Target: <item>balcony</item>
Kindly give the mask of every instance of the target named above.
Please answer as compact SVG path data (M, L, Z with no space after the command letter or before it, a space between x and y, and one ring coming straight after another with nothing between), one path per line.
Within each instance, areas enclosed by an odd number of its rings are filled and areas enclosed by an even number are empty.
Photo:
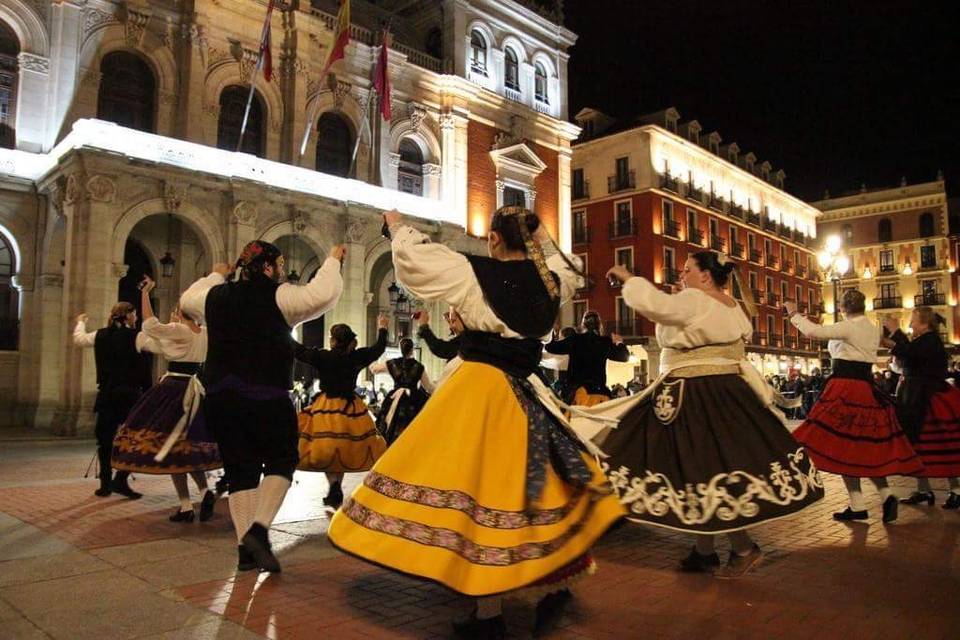
M797 339L797 349L804 351L810 350L810 339L806 338L801 335Z
M589 181L585 181L581 184L572 186L571 193L572 200L577 201L575 200L589 199L590 196Z
M750 262L760 264L762 260L762 256L760 251L756 249L750 249L749 255Z
M608 177L608 193L614 193L627 190L636 189L635 170L631 170L626 174L619 174Z
M752 344L756 345L765 346L768 344L767 335L765 332L754 332L752 339Z
M743 220L746 214L745 209L739 205L731 204L728 209L727 213L732 217L738 219Z
M778 224L774 221L764 217L763 222L763 228L768 231L775 232L777 231Z
M806 266L802 264L797 264L794 271L794 274L799 277L806 277Z
M748 211L746 217L747 223L759 227L760 225L760 214Z
M946 268L940 264L935 261L924 261L922 259L919 268L920 271L931 271Z
M523 103L523 96L518 87L513 87L505 85L504 93L507 98L513 101Z
M780 334L773 333L769 335L768 340L767 346L778 347L783 346L783 340Z
M726 242L722 237L715 235L711 235L710 240L710 245L711 249L715 251L722 252L725 250Z
M712 192L708 197L706 204L710 208L716 211L721 212L725 211L726 205L726 201L722 197L718 197L714 194Z
M697 245L702 245L703 241L704 235L703 231L699 229L694 228L692 229L688 229L687 238L687 242Z
M786 334L783 338L783 346L788 349L795 349L797 346L797 338Z
M743 245L738 243L732 243L730 254L734 257L742 259L744 256L744 252L745 250Z
M794 273L794 266L792 262L788 261L782 261L782 270L785 272L789 272Z
M663 278L665 284L674 285L680 283L680 272L672 267L666 267L663 271Z
M885 309L897 309L902 308L902 297L899 296L895 297L889 297L873 298L873 306L874 310Z
M897 271L895 265L891 264L881 264L879 268L879 274L895 274Z
M680 182L678 178L673 177L668 174L658 174L659 181L659 185L661 189L675 193L680 193Z
M756 289L752 289L751 291L754 301L759 304L763 301L765 294L762 290Z
M768 268L775 269L778 267L779 260L777 256L768 253L765 260L765 264Z
M693 200L701 204L705 203L706 199L706 194L702 189L697 187L692 184L688 184L686 188L686 197L691 200Z
M779 305L779 297L776 293L768 292L766 294L765 304L768 306L775 307Z
M636 233L636 226L633 220L629 219L630 220L621 220L613 223L609 223L609 237L610 239L634 236Z
M678 222L674 220L665 220L664 223L663 235L673 238L678 239L680 238L680 226Z
M573 236L572 240L573 244L589 244L592 238L592 233L590 227L579 227L575 226L573 229Z
M923 294L914 296L914 306L944 306L947 304L946 299L946 294L942 293L932 293L928 292Z

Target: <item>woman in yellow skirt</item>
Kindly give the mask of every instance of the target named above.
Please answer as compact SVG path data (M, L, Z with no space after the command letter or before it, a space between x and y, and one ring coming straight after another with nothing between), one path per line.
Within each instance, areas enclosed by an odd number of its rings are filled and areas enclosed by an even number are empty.
M504 637L505 627L500 608L502 595L530 589L542 597L537 606L537 626L549 625L569 597L568 583L595 570L589 548L625 512L593 459L566 424L549 390L535 374L542 355L543 339L549 337L562 299L569 299L580 279L569 259L557 252L534 214L520 207L504 207L494 215L488 240L490 258L460 255L401 222L398 212L384 214L392 239L395 273L405 289L422 300L443 300L455 307L464 324L458 354L427 404L398 441L388 450L332 520L329 539L346 552L402 572L435 580L458 592L479 598L472 617L453 626L461 637Z
M627 362L629 358L629 352L621 337L615 334L603 336L603 326L597 311L589 311L582 317L580 333L574 333L560 340L547 344L545 350L549 353L557 355L565 355L569 357L566 379L566 390L564 400L571 405L586 406L593 406L611 399L612 395L607 386L606 370L607 360Z
M344 473L369 470L386 449L386 443L378 432L365 402L355 391L358 373L381 357L386 349L388 317L381 313L378 319L378 340L373 346L358 349L356 335L347 324L337 324L330 328L331 349L299 348L297 354L297 359L314 367L318 373L321 392L314 402L301 414L299 447L300 461L297 469L304 471L324 471L331 487L323 503L337 509L343 502L342 481Z

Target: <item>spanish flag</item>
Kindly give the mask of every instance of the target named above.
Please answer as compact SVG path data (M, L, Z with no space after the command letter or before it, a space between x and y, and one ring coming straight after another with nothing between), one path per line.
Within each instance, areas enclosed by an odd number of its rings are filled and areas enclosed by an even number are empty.
M350 40L350 0L343 0L339 9L334 27L335 31L333 45L328 53L327 58L320 76L321 86L333 63L345 57L345 49ZM309 138L316 119L320 101L318 97L309 113L305 131L300 150L300 157L304 155Z

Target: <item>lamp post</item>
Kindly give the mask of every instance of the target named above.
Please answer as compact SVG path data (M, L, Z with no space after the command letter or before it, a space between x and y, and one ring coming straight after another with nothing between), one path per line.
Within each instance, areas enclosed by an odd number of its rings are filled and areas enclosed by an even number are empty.
M818 263L825 275L833 284L834 318L835 323L839 321L839 291L842 278L850 269L850 259L842 251L842 238L838 235L831 235L826 240L825 246L818 254Z

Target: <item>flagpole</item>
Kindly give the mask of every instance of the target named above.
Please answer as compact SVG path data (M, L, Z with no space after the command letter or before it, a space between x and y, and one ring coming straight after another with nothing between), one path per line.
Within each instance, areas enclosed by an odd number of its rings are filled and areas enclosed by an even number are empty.
M353 174L356 159L364 127L370 129L371 107L374 91L372 87L371 88L367 100L362 124L353 149L349 174ZM371 135L372 138L372 130L370 130Z
M262 30L257 63L252 73L250 90L246 104L241 128L236 148L237 153L240 151L248 122L256 87L257 77L262 70L267 49L266 42L271 24L272 15L274 8L274 2L269 2L267 12Z

